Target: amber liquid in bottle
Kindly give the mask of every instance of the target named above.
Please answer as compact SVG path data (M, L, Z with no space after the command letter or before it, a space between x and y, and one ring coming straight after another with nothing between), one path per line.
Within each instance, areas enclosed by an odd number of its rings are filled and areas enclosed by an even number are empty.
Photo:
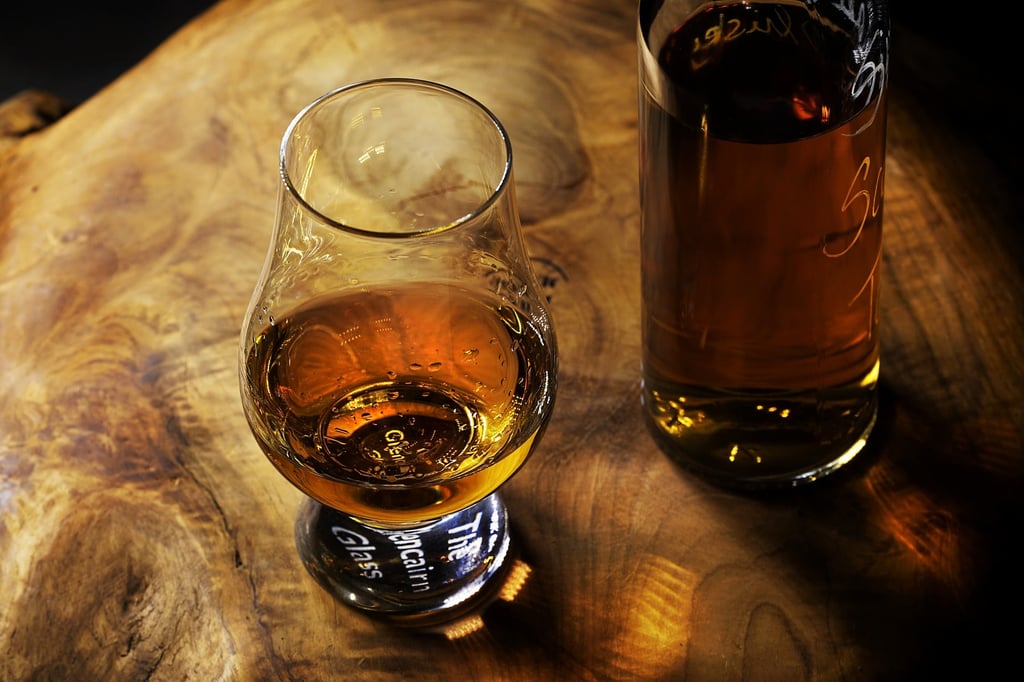
M854 103L850 55L857 43L796 4L755 2L706 8L676 28L657 52L661 83L657 99L645 82L640 101L642 226L644 402L649 425L657 440L683 464L722 482L751 487L807 481L840 466L862 447L876 415L878 284L881 248L885 134L884 82Z

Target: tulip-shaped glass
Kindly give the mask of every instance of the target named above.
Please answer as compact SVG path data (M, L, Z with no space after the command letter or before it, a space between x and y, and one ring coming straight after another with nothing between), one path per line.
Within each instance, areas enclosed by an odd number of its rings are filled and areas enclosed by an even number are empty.
M505 507L496 492L523 464L544 432L555 397L557 354L551 322L525 247L515 201L510 140L499 120L475 99L441 84L403 78L361 82L327 93L297 114L281 142L279 203L270 248L243 325L239 357L242 406L256 441L279 472L308 497L297 515L296 542L305 566L321 585L346 604L402 623L440 622L479 598L508 562L510 543Z

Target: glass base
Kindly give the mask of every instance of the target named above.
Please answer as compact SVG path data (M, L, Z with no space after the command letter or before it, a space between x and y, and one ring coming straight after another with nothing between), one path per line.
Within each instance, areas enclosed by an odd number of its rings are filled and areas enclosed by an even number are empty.
M297 548L303 564L320 585L343 604L397 624L415 627L429 627L450 622L486 605L495 595L502 581L495 579L510 566L511 544L505 505L495 492L471 507L444 517L428 525L409 528L387 529L366 526L345 514L307 498L301 507L295 529Z

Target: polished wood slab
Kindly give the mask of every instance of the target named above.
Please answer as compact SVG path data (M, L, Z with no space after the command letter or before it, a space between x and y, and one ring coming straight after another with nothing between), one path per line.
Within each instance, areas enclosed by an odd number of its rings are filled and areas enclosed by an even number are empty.
M869 452L837 479L792 494L742 495L719 490L678 470L657 450L642 424L639 403L639 271L634 3L620 0L481 2L226 0L189 24L129 73L46 129L0 147L0 680L902 680L954 676L988 680L1016 657L1022 591L1012 559L1021 533L1024 466L1024 291L1018 161L999 136L1013 131L1016 94L997 96L983 63L905 22L893 37L882 291L883 415ZM381 76L409 76L442 81L478 97L507 125L513 142L519 203L529 245L547 285L561 350L559 394L552 422L536 454L504 491L530 576L516 598L484 613L484 628L459 638L395 630L334 603L306 574L293 550L292 525L301 498L260 454L240 412L235 364L240 323L262 264L274 216L278 143L287 123L306 102L341 84Z

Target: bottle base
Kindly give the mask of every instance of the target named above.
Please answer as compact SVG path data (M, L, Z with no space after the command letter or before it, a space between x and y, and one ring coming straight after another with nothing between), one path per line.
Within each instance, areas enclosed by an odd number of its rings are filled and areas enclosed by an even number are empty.
M815 482L845 467L864 449L875 426L878 412L877 393L874 388L860 387L843 393L833 392L826 401L815 393L754 393L716 392L703 389L667 392L645 388L642 400L648 429L659 447L680 466L720 486L744 490L765 490L791 488Z

